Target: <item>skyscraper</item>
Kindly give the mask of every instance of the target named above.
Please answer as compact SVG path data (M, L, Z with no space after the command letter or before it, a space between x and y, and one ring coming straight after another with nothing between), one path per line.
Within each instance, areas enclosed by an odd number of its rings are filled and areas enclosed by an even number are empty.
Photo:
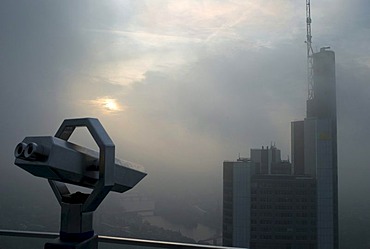
M249 247L253 249L295 249L338 249L338 217L337 140L335 72L335 56L333 51L323 48L318 52L313 54L313 89L307 102L307 115L305 120L291 122L291 146L292 164L281 160L279 150L274 147L258 149L252 149L250 160L243 159L245 163L235 162L224 162L224 202L223 235L224 245ZM236 211L230 207L230 196L234 198L243 196L243 201L238 202ZM238 183L234 182L234 178L230 178L230 174L237 175ZM242 236L247 239L235 241ZM237 227L235 221L239 222ZM244 226L241 222L246 222ZM243 230L238 229L243 226ZM246 217L250 218L245 221Z
M234 162L224 162L223 173L224 180L223 183L223 227L223 244L226 245L242 247L250 244L250 212L245 210L250 210L251 202L250 203L251 195L251 181L248 181L254 173L254 164L250 160L244 159L239 159Z
M292 123L292 134L296 134L296 137L292 137L292 148L293 166L296 172L301 174L303 168L303 174L315 177L317 181L317 249L334 249L338 248L338 190L337 167L337 131L336 108L336 92L335 69L335 53L323 47L319 52L313 54L313 94L312 98L307 100L307 116L303 122L299 121L303 128L299 127L296 123ZM299 146L303 135L303 148ZM302 155L303 152L303 160L296 155Z
M224 162L224 202L223 215L223 245L228 246L249 247L253 249L308 249L315 248L316 242L316 179L310 176L292 176L291 163L280 159L280 151L274 146L259 149L251 149L251 159L241 158L233 162Z

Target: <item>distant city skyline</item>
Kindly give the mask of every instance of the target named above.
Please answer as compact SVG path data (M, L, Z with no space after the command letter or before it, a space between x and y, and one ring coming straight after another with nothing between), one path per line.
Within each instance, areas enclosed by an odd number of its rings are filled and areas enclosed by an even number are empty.
M312 90L307 100L306 118L302 121L293 121L291 127L291 145L292 163L281 161L280 150L273 146L260 149L251 149L250 159L239 158L236 162L229 162L225 161L223 166L223 242L225 246L247 247L253 249L303 249L339 249L338 224L338 178L337 155L337 131L335 53L327 48L323 48L318 52L312 54Z

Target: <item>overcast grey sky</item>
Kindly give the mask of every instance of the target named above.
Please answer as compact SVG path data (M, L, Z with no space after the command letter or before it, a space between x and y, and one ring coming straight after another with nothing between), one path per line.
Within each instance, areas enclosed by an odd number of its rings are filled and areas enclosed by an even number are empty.
M305 1L286 0L192 0L80 1L1 1L0 20L1 138L2 142L1 161L4 172L19 171L13 164L13 148L26 135L53 135L64 118L93 116L99 118L116 144L118 157L143 164L149 174L142 187L149 188L167 178L161 173L166 170L171 174L197 174L221 183L222 161L235 159L239 153L248 157L250 148L275 143L282 151L283 159L290 155L290 121L304 118L306 94ZM370 1L321 0L312 2L312 14L313 46L315 50L328 45L336 52L337 64L338 127L340 191L351 195L368 183L369 170L367 156L370 150L368 126L370 119L368 111L370 89L369 85L370 49Z

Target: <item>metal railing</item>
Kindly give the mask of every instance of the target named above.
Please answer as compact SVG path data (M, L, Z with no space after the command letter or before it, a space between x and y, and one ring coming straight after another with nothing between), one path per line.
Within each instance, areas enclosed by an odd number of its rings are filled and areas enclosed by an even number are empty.
M106 248L112 248L123 249L127 248L138 249L163 248L173 249L171 248L180 249L198 249L202 248L215 249L230 249L231 247L214 246L208 245L192 244L173 242L138 239L127 238L107 236L99 235L98 238L99 244L99 248L105 249ZM4 230L0 230L0 249L4 249L6 245L6 249L25 248L31 249L36 248L43 248L42 245L48 241L46 240L55 239L60 235L58 233L44 232L26 231ZM39 241L33 241L33 243L29 243L20 241L19 239L25 239L23 240L32 239L36 239ZM10 247L8 246L14 242L14 247ZM20 245L15 245L18 243Z

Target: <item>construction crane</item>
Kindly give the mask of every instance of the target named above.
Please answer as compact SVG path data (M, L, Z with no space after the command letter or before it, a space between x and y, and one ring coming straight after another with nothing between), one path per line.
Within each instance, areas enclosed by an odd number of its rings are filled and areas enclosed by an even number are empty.
M314 88L313 75L313 61L312 54L313 56L312 42L311 25L312 21L311 16L311 5L310 0L306 0L306 29L307 35L306 39L307 51L307 67L308 87L308 98L309 100L314 98L314 91L313 86Z

